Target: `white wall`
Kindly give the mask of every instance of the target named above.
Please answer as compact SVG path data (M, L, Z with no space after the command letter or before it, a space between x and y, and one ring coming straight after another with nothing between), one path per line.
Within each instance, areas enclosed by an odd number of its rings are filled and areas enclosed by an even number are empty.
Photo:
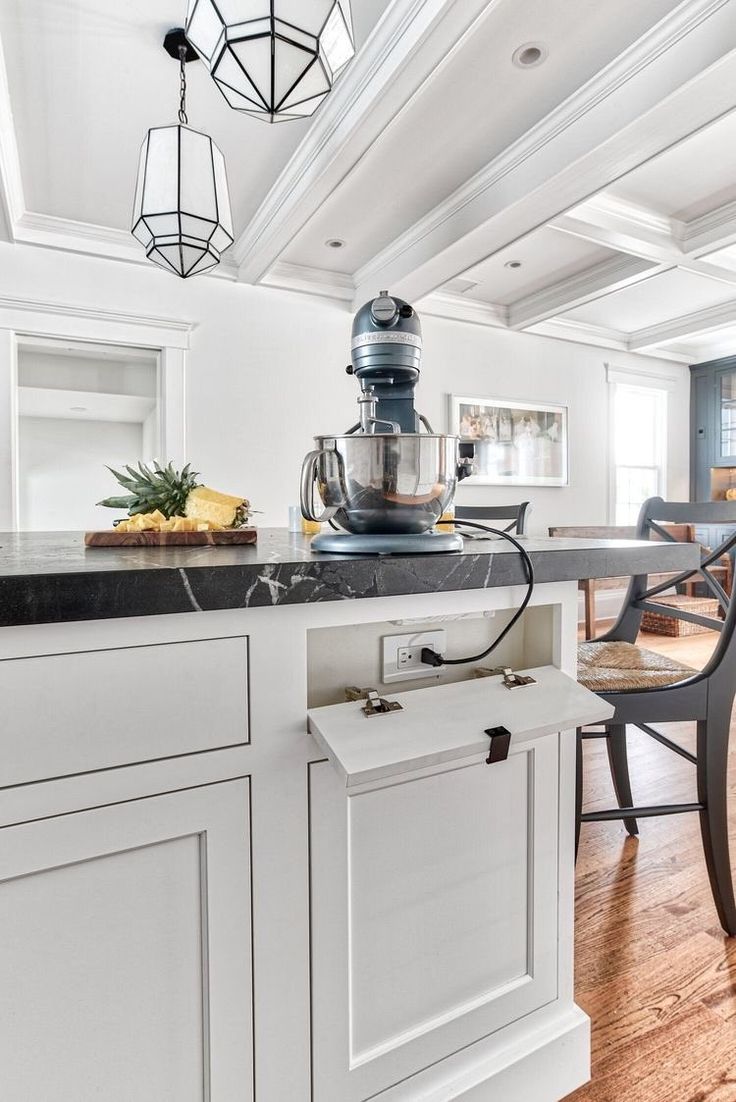
M689 371L686 366L646 357L528 335L495 330L433 318L423 319L425 351L421 398L431 422L447 427L447 394L529 399L569 406L570 461L570 484L566 487L502 487L461 485L456 502L467 505L531 500L530 530L544 533L550 525L608 525L609 468L608 417L610 389L604 364L677 378L673 383L665 378L663 384L668 390L668 453L667 494L670 499L689 499Z
M182 281L149 265L135 266L29 247L0 244L0 294L196 322L187 361L188 456L209 484L225 491L244 493L261 512L260 524L286 525L288 505L297 501L300 464L314 434L341 431L354 422L357 385L343 370L349 359L351 309L330 300L261 288L248 287L209 277ZM565 489L533 488L527 492L534 505L532 529L541 532L549 524L607 522L607 391L604 362L662 371L662 361L424 316L425 359L418 404L438 428L447 426L446 402L449 392L566 402L570 406L571 486ZM669 496L687 496L688 404L689 388L687 368L666 364L680 378L671 395ZM498 502L522 496L496 488L475 487L461 490L463 503Z
M95 503L116 490L116 485L105 468L106 464L117 467L136 454L142 443L142 428L141 424L88 421L90 420L22 417L20 421L19 444L19 476L20 526L22 530L83 530L109 527L115 514L109 510L95 507Z

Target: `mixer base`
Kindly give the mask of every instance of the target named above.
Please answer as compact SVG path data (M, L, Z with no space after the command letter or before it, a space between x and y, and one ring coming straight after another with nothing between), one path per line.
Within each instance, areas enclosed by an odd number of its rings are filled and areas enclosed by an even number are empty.
M458 533L448 532L430 532L418 534L358 534L330 531L326 531L312 538L311 548L314 551L344 554L388 555L395 554L442 553L462 551L463 547L462 537Z

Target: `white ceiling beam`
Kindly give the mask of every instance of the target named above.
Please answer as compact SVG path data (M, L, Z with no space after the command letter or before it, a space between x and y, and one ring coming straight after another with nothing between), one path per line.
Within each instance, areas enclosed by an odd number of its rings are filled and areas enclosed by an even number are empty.
M640 258L626 255L617 255L518 300L511 307L509 313L509 324L512 329L524 329L585 304L666 270L672 265L659 265Z
M550 224L554 229L586 241L658 263L667 263L679 258L680 250L676 237L676 228L671 220L657 212L603 193L594 197L555 219Z
M736 106L736 5L726 0L688 0L466 183L354 274L359 302L377 285L388 286L409 299L419 298L571 208Z
M707 254L729 243L728 236L717 237L715 226L723 233L724 228L736 235L736 204L729 204L690 222L669 218L657 212L603 193L555 219L550 224L554 229L594 244L667 265L728 284L736 284L736 272L708 263ZM708 229L708 247L701 244L699 249L688 248L685 244L688 240L700 240L704 223Z
M487 18L502 0L393 0L368 40L321 107L308 132L234 246L234 256L240 267L242 281L259 282L294 238L387 127L394 123L421 86L440 71L481 21Z
M733 301L706 308L662 323L637 330L630 334L627 343L630 351L640 351L649 349L656 345L717 330L736 323L736 295Z

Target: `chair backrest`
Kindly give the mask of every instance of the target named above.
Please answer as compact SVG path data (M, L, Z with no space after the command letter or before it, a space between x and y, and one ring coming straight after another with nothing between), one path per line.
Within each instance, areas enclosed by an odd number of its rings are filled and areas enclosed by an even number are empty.
M731 681L736 673L736 647L732 646L736 624L736 603L709 569L736 547L736 501L702 502L665 502L660 496L649 499L642 504L635 538L671 542L694 542L695 525L733 525L733 532L713 550L701 547L700 565L672 575L650 586L646 574L631 577L623 607L616 622L601 639L635 642L644 612L648 611L697 624L719 632L721 637L711 658L702 672L702 676L712 676L718 671L726 674ZM710 594L717 600L723 619L694 612L674 605L657 602L656 598L667 590L690 580L703 582Z
M519 535L526 535L526 527L528 515L531 508L530 502L525 501L517 505L484 506L470 507L463 506L455 508L455 516L458 520L479 521L489 521L495 526L506 521L510 522L502 530Z

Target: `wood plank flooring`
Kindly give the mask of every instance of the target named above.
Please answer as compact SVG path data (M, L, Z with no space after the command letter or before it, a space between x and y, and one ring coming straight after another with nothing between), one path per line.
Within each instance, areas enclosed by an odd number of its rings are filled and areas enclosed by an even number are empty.
M721 931L712 901L702 853L697 814L641 820L639 840L629 838L620 822L583 824L576 878L576 1000L592 1018L593 1076L591 1083L569 1096L568 1102L736 1102L736 942ZM637 804L695 800L695 767L631 728L628 737L632 786ZM588 740L585 745L585 809L614 805L604 744ZM710 654L717 636L710 633L679 639L643 634L640 644L701 668ZM729 772L731 853L736 866L736 722L732 722L731 762ZM693 724L670 724L662 729L694 751Z

